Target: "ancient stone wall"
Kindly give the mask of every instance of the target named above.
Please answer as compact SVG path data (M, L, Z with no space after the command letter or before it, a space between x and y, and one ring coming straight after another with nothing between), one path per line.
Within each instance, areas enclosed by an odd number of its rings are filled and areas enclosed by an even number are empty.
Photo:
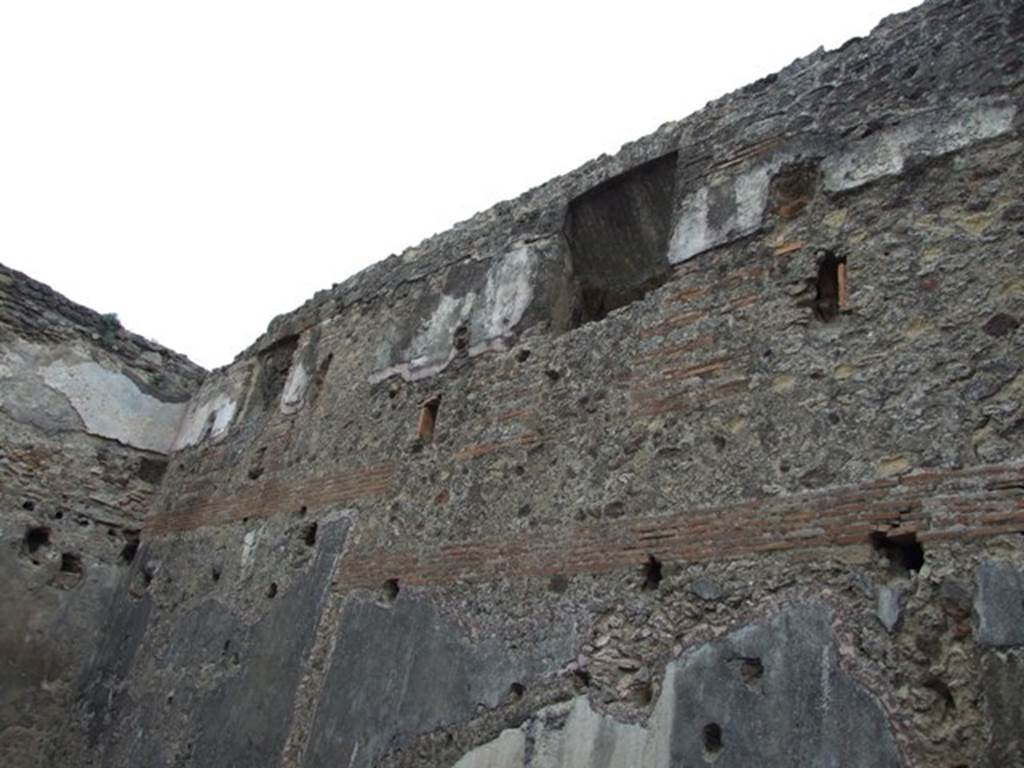
M99 766L420 766L574 768L588 766L999 766L1024 764L1024 425L1022 356L1024 205L1024 4L1010 0L933 0L831 53L818 52L673 124L376 265L282 317L231 365L206 377L181 414L167 473L148 510L138 554L122 575L96 658L82 679L52 760Z
M0 764L13 767L41 765L73 706L81 679L99 650L112 605L125 599L120 580L135 559L144 517L166 469L168 453L186 404L205 372L178 355L123 330L114 316L103 316L75 304L24 275L0 266L0 578L5 586L0 621Z

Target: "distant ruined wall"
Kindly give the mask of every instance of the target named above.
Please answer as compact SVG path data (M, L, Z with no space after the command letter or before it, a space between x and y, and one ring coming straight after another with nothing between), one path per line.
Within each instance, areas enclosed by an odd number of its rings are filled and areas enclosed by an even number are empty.
M146 511L166 469L167 455L190 396L196 389L205 372L178 355L122 330L113 316L103 316L72 303L26 276L0 265L0 573L5 592L0 611L0 763L11 768L43 765L41 757L64 727L84 672L94 662L113 603L124 599L121 583L135 556Z
M127 430L172 450L166 474L148 502L138 553L118 574L96 650L45 753L53 765L564 768L740 766L1004 766L1024 764L1024 330L1024 98L1024 5L1018 0L932 0L833 52L817 52L648 136L377 264L283 316L231 364L202 378L173 432Z

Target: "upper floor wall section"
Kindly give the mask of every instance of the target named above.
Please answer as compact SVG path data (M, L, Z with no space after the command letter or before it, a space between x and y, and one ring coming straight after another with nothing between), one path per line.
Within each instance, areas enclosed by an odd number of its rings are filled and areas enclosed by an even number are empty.
M675 267L699 255L762 232L799 213L816 194L836 200L886 178L912 173L944 156L1021 130L1024 83L1024 7L1012 0L935 0L907 13L888 18L867 38L853 39L834 52L819 51L621 149L477 215L322 292L294 312L274 319L265 335L208 383L191 407L175 445L179 448L223 436L248 415L264 410L297 413L332 363L342 359L348 376L373 386L396 376L407 381L424 380L534 334L562 334L627 307L667 280ZM356 319L371 316L374 338L349 338ZM324 334L344 345L316 350ZM823 247L841 250L841 243L818 243Z
M167 454L174 444L187 403L205 376L205 371L184 357L123 329L115 315L102 315L75 303L25 275L0 265L0 410L13 420L51 434L77 431L112 440L138 450Z

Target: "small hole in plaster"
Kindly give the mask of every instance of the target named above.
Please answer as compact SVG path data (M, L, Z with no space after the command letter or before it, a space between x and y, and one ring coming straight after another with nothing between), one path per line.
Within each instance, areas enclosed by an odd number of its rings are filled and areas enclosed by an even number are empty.
M525 695L525 688L520 682L514 682L510 685L509 692L509 696L511 700L516 701L520 700Z
M147 457L143 457L136 471L137 476L143 481L154 486L162 481L168 466L167 460L163 459L152 459Z
M524 348L518 351L516 355L516 359L519 363L523 363L527 361L531 355L531 350Z
M662 574L662 565L660 561L652 555L649 555L647 560L643 566L642 572L644 579L642 589L645 591L652 591L657 590L663 577Z
M124 531L123 536L125 543L121 550L119 557L120 561L126 564L130 564L134 559L138 551L140 544L139 531Z
M581 690L589 687L592 682L592 676L586 669L577 669L572 674L573 682L576 689Z
M711 760L715 759L721 751L723 745L721 727L716 723L712 722L704 726L702 733L705 758Z
M49 528L45 526L33 526L28 529L25 535L24 540L25 548L29 554L34 554L41 548L50 544L50 536L51 532Z
M763 676L764 670L763 664L760 658L743 658L739 668L741 679L749 686L756 686Z
M305 526L302 530L302 539L305 544L306 545L311 547L315 545L317 536L318 526L318 522L314 521Z
M421 404L417 426L417 437L421 442L426 443L431 442L433 438L441 399L441 395L433 395L427 399Z
M560 594L566 592L569 587L569 578L563 574L556 574L551 576L548 587L550 591Z
M653 701L653 688L650 682L644 682L634 688L633 693L633 698L636 703L641 706L647 706Z
M278 586L275 582L271 582L267 590L267 597L272 599L277 596L278 590Z
M396 600L400 590L398 578L393 578L385 581L382 587L382 592L385 602L391 604Z
M211 577L213 582L218 582L220 579L222 574L222 570L220 565L214 564L216 565L211 566Z
M22 505L22 508L27 511L35 511L35 502L31 500L25 500Z
M78 582L84 574L84 567L81 559L79 555L65 551L61 556L60 572L69 575L68 584L72 585Z

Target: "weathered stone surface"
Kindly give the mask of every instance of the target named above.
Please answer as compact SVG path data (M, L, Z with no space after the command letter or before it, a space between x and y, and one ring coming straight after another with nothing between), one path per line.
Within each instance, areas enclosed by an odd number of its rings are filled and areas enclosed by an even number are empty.
M120 362L108 359L103 366L93 360L86 346L69 344L58 351L38 344L13 342L0 349L0 369L3 373L5 385L0 396L0 408L17 420L49 432L78 430L143 450L161 453L170 452L186 405L180 402L166 402L141 389L136 380L122 371Z
M561 267L558 249L541 242L519 245L481 265L471 262L464 270L468 273L453 285L444 284L439 292L420 293L418 303L430 306L429 313L421 317L396 314L378 354L378 369L371 374L370 381L379 381L395 375L412 380L434 375L449 365L463 348L468 355L509 348L516 329L532 305L541 304L536 311L546 314L545 292L537 289L551 275L557 274ZM467 341L464 348L454 343L459 327L465 328Z
M248 657L239 674L214 691L203 703L199 720L205 725L196 745L195 757L200 764L240 768L279 765L286 738L292 727L291 716L302 667L312 644L314 628L323 608L336 558L343 548L348 526L347 520L334 520L320 526L318 555L307 577L298 581L289 592L282 594L272 610L253 627L248 646L239 650Z
M119 587L139 545L139 531L162 472L178 418L205 372L184 358L124 330L116 321L75 304L39 283L0 264L0 577L6 589L0 605L0 763L7 768L28 768L48 764L72 712L85 694L79 687L87 668L106 651L99 638L121 609ZM63 764L86 765L84 746Z
M104 654L82 687L89 693L83 715L100 765L163 766L188 758L199 764L236 768L279 765L291 720L297 686L325 600L335 560L343 547L349 521L338 517L319 523L315 557L288 588L277 593L259 619L251 623L236 609L217 598L205 599L187 610L178 611L170 622L152 622L149 591L136 601L126 601L103 644ZM135 664L142 664L151 679L163 682L159 692L142 685L124 687L123 680Z
M1001 647L1024 645L1024 571L1009 562L988 560L979 566L977 574L977 588L974 600L974 611L976 623L975 634L978 642L983 645Z
M328 765L422 768L457 764L606 765L981 765L1015 760L1018 577L985 562L1023 563L1024 421L1018 319L1024 316L1020 189L1024 188L1023 13L1017 0L932 0L833 52L817 52L654 133L379 263L273 321L267 332L225 369L206 373L21 275L0 269L0 572L10 592L0 611L0 677L0 760L5 766ZM149 401L185 408L168 457L139 447Z
M837 192L851 189L886 176L898 174L903 171L908 160L942 155L999 135L1012 129L1017 111L1017 104L981 101L976 103L959 104L953 111L944 110L915 115L911 119L889 128L884 128L853 144L847 149L826 158L823 163L824 185L830 191Z
M900 596L901 590L894 587L884 586L879 588L877 600L877 616L887 631L892 632L896 629L900 621L901 615Z
M524 733L518 729L504 731L495 741L481 746L467 754L456 763L454 768L511 768L524 764L526 738Z
M533 750L528 761L520 763L509 761L508 766L528 766L532 768L612 768L616 766L649 766L652 738L643 727L618 722L593 710L585 697L578 697L569 705L559 705L542 712L526 726L533 745Z
M571 703L541 710L519 729L533 748L527 752L522 749L523 738L507 730L497 740L466 755L455 767L501 765L507 768L613 768L617 766L655 768L712 763L723 766L898 766L903 764L885 713L879 702L838 666L838 653L831 629L833 613L823 606L807 605L791 607L767 622L747 626L725 638L689 651L667 667L664 688L647 728L619 722L593 711L585 696Z
M978 768L999 768L1024 764L1024 701L1021 696L1024 689L1024 659L1019 652L1002 653L994 652L986 655L982 665L981 678L984 706L989 718L988 729L988 742Z
M48 386L65 395L84 423L86 430L98 436L110 438L141 449L162 453L170 451L185 405L178 403L164 403L146 394L129 378L90 361L68 365L56 362L42 369L41 376Z
M788 155L779 155L748 170L699 189L683 201L679 219L669 247L669 261L674 264L682 263L711 248L750 234L761 226L767 204L770 181L786 161L792 158Z
M472 641L460 634L458 626L439 614L429 597L401 592L393 604L384 605L368 600L354 600L346 606L339 623L340 631L324 684L304 765L313 768L332 765L371 766L385 748L409 740L409 736L469 718L480 707L495 708L515 684L528 686L542 679L571 657L574 638L571 627L550 627L550 634L514 653L491 640Z
M832 612L823 606L795 606L765 623L748 626L718 643L708 644L683 656L668 675L663 695L672 725L669 750L672 762L699 765L710 752L718 766L783 766L794 765L895 766L903 764L885 713L879 703L838 666L838 651L831 632ZM712 724L719 729L721 746L709 750L707 732ZM741 665L748 660L756 660L755 672L744 676Z
M198 443L205 439L215 440L226 432L234 417L239 404L227 394L219 392L201 400L194 400L189 406L181 421L174 445L175 451Z
M25 375L0 379L0 409L13 420L39 429L47 433L70 431L86 431L86 427L80 416L64 394L45 385L37 375Z

